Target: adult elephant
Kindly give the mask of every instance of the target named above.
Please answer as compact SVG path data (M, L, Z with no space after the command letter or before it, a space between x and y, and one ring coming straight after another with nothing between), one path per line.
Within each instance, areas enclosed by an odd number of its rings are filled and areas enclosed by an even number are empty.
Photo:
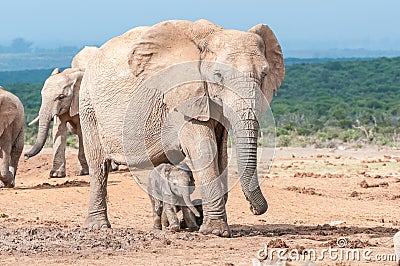
M57 67L47 79L42 89L42 102L38 117L30 123L30 125L38 121L39 123L39 130L37 138L34 145L30 151L25 154L26 159L32 157L41 151L47 138L50 123L54 116L53 131L53 164L50 173L50 177L55 178L66 177L66 160L65 155L67 132L67 126L77 136L79 141L78 162L78 175L87 175L89 171L84 152L79 114L79 93L81 81L85 70L90 60L98 50L98 47L86 46L74 57L71 64L71 68L66 69L61 72Z
M270 101L275 90L279 87L284 76L283 58L280 46L275 36L268 26L261 24L256 25L247 32L228 30L205 20L193 21L166 21L150 27L139 27L110 40L102 46L86 70L80 94L80 110L85 148L90 170L90 201L85 226L89 228L110 227L106 203L108 171L111 159L136 167L155 166L167 162L175 163L187 156L191 162L190 166L196 179L200 181L200 190L203 201L204 220L199 232L227 237L231 235L225 209L227 153L227 126L232 125L236 142L239 174L243 191L253 213L259 215L267 211L267 203L259 187L257 175L257 141L259 125L257 119L265 108L259 100L264 97Z
M8 187L10 188L15 186L15 178L18 166L18 162L24 146L24 109L22 104L18 97L0 87L0 187Z

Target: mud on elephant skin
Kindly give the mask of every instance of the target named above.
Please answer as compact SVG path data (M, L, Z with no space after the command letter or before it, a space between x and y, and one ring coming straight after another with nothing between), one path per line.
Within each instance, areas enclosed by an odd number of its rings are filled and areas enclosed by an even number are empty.
M154 229L162 229L162 225L173 231L178 231L187 227L191 231L196 231L200 228L196 221L196 217L200 217L201 215L196 207L192 203L190 196L193 192L195 188L195 182L192 174L188 166L184 163L181 163L176 166L169 164L161 164L158 166L150 173L147 188L148 193L151 202L153 214ZM184 223L179 220L177 213L179 210L182 211L183 219Z
M243 192L250 205L251 212L256 215L265 214L268 206L258 183L257 166L257 142L259 126L258 120L282 82L285 72L281 48L273 32L267 25L259 24L246 31L227 30L206 20L200 20L195 22L170 20L148 27L138 27L106 42L92 60L85 72L80 93L80 112L85 148L90 168L91 187L89 208L85 226L89 228L109 227L106 202L108 173L111 160L125 162L131 167L141 168L164 163L176 163L170 152L180 153L191 160L190 168L198 181L203 202L204 220L199 232L227 237L231 235L225 208L226 201L228 157L227 153L228 125L232 126L236 143L238 171ZM192 61L190 67L171 74L170 70L183 65ZM235 84L237 91L228 88L225 84ZM218 110L219 118L213 116L213 110ZM182 81L178 84L171 84L171 81ZM194 78L187 82L188 75ZM260 99L265 99L264 103L260 104ZM176 129L180 131L170 133Z
M15 186L15 179L19 161L24 145L24 110L23 105L17 96L5 90L0 85L0 188L3 187L11 188Z

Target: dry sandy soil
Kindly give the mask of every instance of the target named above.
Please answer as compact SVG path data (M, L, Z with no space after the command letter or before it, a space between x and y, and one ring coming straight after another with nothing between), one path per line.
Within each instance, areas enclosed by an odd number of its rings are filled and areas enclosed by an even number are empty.
M59 179L48 179L51 163L51 151L47 150L27 161L21 160L15 189L0 189L0 265L60 265L64 264L91 265L251 265L262 265L273 264L267 260L255 264L258 252L268 246L268 251L286 248L293 258L297 252L307 249L316 251L316 261L311 255L311 263L306 264L307 260L293 261L285 265L395 265L394 261L381 261L394 253L392 238L400 225L399 203L400 199L400 150L371 148L342 150L287 148L277 150L270 171L267 163L261 159L258 171L263 178L262 189L269 203L269 211L261 216L252 216L238 183L230 192L227 206L228 220L234 236L229 239L202 235L198 233L159 231L152 230L152 216L148 196L135 182L131 172L121 170L110 174L108 190L109 218L113 228L99 231L90 231L82 228L88 206L89 176L75 176L76 150L68 150L68 177ZM143 178L148 175L148 171L133 171L136 177ZM238 172L233 162L229 169L232 176ZM351 252L360 254L360 259L353 260ZM331 257L323 250L331 250ZM346 259L346 251L350 258Z

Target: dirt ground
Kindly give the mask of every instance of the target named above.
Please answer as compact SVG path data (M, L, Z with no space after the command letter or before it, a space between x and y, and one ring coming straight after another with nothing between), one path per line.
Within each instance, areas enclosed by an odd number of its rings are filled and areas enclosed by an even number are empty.
M202 235L198 233L159 231L152 230L152 216L148 196L137 184L129 171L122 170L110 174L108 189L108 211L112 229L90 231L82 228L88 206L89 176L75 176L76 162L76 150L69 149L67 159L67 178L48 179L52 157L50 149L27 161L21 160L15 189L0 189L0 265L63 265L67 264L88 265L273 265L269 258L277 258L278 249L288 250L283 256L293 260L285 265L395 265L393 258L394 251L392 238L400 226L400 150L370 148L359 149L334 149L292 148L277 149L270 172L266 162L260 159L259 174L263 178L262 189L269 203L269 212L260 216L253 216L241 191L240 184L236 184L230 192L227 206L228 220L234 236L229 239ZM296 259L296 254L301 253L305 248L310 257ZM148 171L134 171L139 179L148 176ZM238 171L233 162L229 169L232 176ZM268 258L259 262L258 257L265 258L264 253L271 254Z

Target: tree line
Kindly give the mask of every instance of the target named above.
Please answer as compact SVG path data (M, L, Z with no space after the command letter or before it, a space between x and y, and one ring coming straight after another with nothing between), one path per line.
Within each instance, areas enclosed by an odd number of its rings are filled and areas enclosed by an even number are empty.
M395 58L381 58L370 60L342 61L307 64L298 64L287 67L285 79L271 105L277 126L277 135L281 143L290 145L291 140L302 139L306 142L319 141L321 142L335 140L346 142L354 141L371 142L383 145L395 145L400 122L400 57Z

